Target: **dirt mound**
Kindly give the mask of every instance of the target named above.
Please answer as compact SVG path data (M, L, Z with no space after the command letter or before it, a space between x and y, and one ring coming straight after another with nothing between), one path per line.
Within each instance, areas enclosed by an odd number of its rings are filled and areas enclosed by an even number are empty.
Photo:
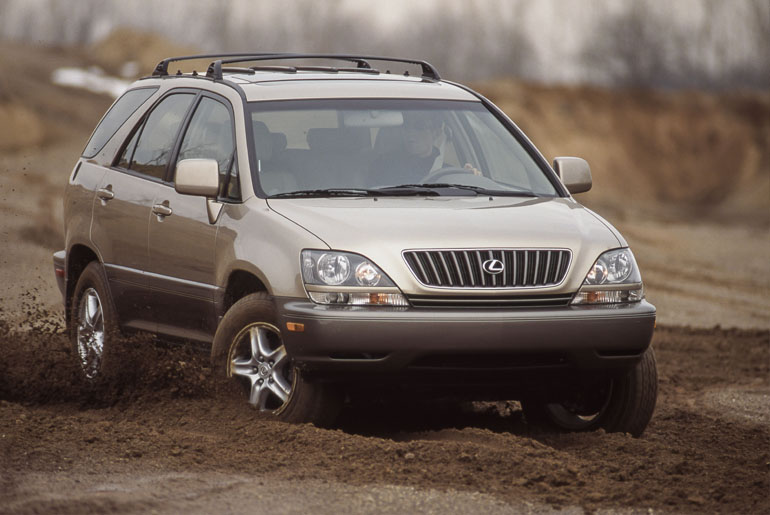
M0 118L3 122L0 128L0 151L7 153L39 152L41 147L61 141L76 139L81 148L99 120L114 99L107 96L98 95L82 90L57 86L50 81L55 69L63 67L88 67L93 61L78 50L68 50L21 45L7 42L0 42L0 67L4 71L0 76Z
M65 336L56 315L33 313L22 330L0 324L0 339L5 359L0 364L0 468L0 502L26 512L52 506L24 492L31 472L55 490L46 474L65 474L81 483L56 490L58 508L77 506L86 510L138 500L120 488L102 496L95 505L85 504L79 493L107 472L128 474L120 484L142 478L147 471L182 470L203 480L213 474L254 474L256 464L271 464L260 469L260 481L324 481L326 485L391 485L481 493L512 504L524 499L556 508L579 506L587 510L625 508L682 511L760 512L769 510L770 427L746 418L726 416L723 405L709 403L710 394L728 385L767 392L770 387L770 332L661 328L654 336L661 376L659 405L651 424L642 439L601 432L565 435L539 433L527 425L516 403L432 404L402 404L345 408L337 430L323 430L307 425L287 425L255 413L233 392L213 386L206 353L190 347L159 345L141 336L123 341L123 372L105 383L83 386ZM212 492L196 494L198 506L205 506ZM166 511L178 506L168 500Z
M119 28L114 30L106 37L90 46L87 51L97 64L112 75L128 75L136 78L150 75L159 61L167 57L187 55L194 55L202 53L196 49L176 44L158 34L127 28ZM198 65L198 70L204 69L210 60ZM136 63L132 70L126 63Z
M548 159L561 155L583 156L591 164L595 185L593 191L580 197L581 201L627 213L642 209L647 211L663 209L672 214L725 219L733 216L749 222L770 224L770 93L749 92L720 94L688 91L670 92L611 90L593 87L540 86L507 80L476 84L477 89L502 108L530 137Z
M127 29L118 29L102 40L86 48L57 48L23 45L4 41L0 42L0 66L3 70L0 80L0 120L4 121L0 128L0 151L18 153L33 150L65 140L76 139L79 145L83 145L99 120L114 99L108 96L68 87L57 86L51 82L52 72L61 67L89 68L96 65L112 75L120 75L127 71L131 77L148 76L159 61L165 57L200 53L193 49L173 44L161 36ZM194 61L199 69L204 69L208 62ZM124 67L131 62L137 63L134 67Z
M4 121L0 126L0 151L9 150L40 145L44 139L45 132L43 123L40 118L33 110L26 106L13 103L8 103L4 104L0 103L0 119Z

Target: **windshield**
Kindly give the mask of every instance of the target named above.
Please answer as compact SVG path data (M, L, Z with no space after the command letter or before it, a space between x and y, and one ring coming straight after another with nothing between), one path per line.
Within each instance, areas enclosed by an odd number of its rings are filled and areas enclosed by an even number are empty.
M559 192L520 141L491 113L479 102L408 100L315 100L250 103L255 160L255 181L269 197L336 196L467 195L558 196Z

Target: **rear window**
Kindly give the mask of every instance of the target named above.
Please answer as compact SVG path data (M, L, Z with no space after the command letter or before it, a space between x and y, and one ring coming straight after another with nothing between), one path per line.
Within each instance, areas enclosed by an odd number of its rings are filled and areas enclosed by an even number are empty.
M107 142L136 110L140 106L159 88L152 87L150 88L141 88L128 91L115 102L96 128L89 141L83 153L83 157L90 158L95 156L104 146Z

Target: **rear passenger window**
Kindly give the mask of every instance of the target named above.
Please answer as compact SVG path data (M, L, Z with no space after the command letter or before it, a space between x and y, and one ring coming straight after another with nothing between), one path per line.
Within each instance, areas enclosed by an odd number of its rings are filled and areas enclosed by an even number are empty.
M157 91L158 87L131 90L127 92L116 101L99 124L92 135L83 153L83 157L90 158L94 157L104 146L107 142L136 110L140 106L153 94Z
M169 95L155 107L138 132L133 136L131 141L124 151L119 161L120 166L157 179L163 179L179 130L192 101L195 95L190 93Z
M130 167L131 159L133 155L137 140L140 133L141 126L134 131L132 136L128 145L127 145L122 153L117 165L120 168L128 169Z

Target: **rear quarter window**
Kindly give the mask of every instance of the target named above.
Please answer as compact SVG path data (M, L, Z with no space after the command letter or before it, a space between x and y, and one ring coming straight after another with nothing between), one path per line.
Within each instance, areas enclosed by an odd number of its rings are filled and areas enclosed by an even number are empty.
M112 106L102 119L92 135L82 155L86 158L92 158L102 149L107 142L125 122L158 88L155 87L130 90L123 94Z

